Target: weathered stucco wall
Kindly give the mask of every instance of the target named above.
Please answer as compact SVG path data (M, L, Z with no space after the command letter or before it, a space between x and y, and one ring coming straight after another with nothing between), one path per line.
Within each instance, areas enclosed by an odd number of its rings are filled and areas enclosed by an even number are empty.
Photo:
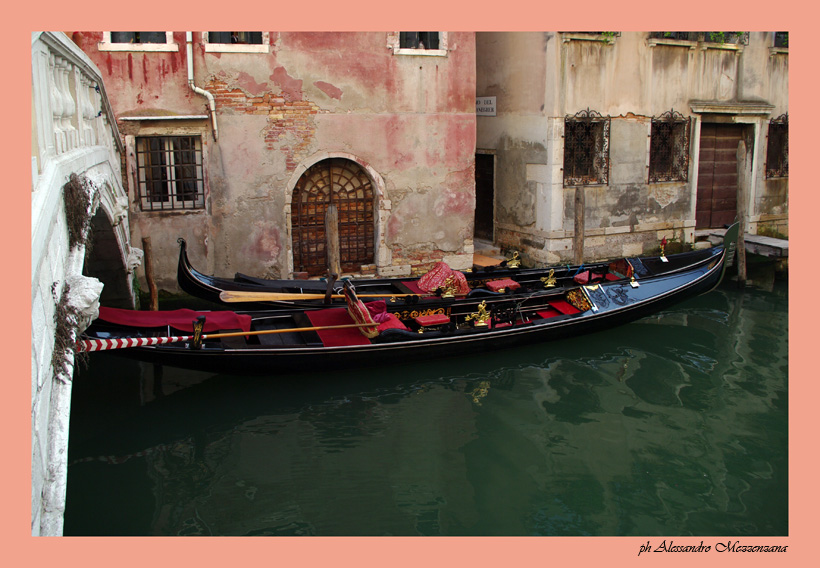
M748 219L752 231L757 223L788 224L788 178L766 180L764 174L767 121L788 111L788 50L772 50L772 33L752 32L747 46L692 41L651 40L646 33L624 32L609 41L583 34L548 32L544 33L476 33L477 95L497 97L497 116L477 118L477 149L495 154L496 242L504 248L522 250L527 261L552 263L572 260L575 225L575 187L564 187L563 172L564 118L587 109L611 117L609 182L585 187L585 258L601 258L643 253L656 247L663 236L691 243L694 237L700 123L707 121L735 121L744 124L755 158ZM689 176L685 182L648 183L650 120L672 109L691 119Z
M133 136L170 131L196 132L202 135L207 194L205 210L180 213L140 212L138 202L132 202L135 240L151 235L157 281L161 288L175 290L177 237L188 239L190 259L202 270L227 276L237 271L264 277L288 277L293 267L289 222L290 194L301 172L325 157L344 157L356 162L372 175L376 194L376 265L379 273L409 273L442 259L466 267L471 263L474 202L475 96L475 34L448 32L446 56L396 55L388 46L391 33L304 33L270 32L270 53L217 53L206 51L199 32L193 32L193 61L195 84L214 95L219 137L214 141L209 120L169 121L122 121L122 133ZM174 32L177 52L106 52L96 49L102 33L75 33L75 39L105 73L114 109L119 117L162 114L207 115L206 99L188 88L185 32Z

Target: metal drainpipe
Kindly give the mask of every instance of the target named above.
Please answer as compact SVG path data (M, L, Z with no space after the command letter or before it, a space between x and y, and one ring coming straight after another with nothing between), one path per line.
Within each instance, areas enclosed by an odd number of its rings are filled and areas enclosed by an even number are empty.
M208 101L212 120L214 140L218 140L218 131L216 115L215 100L213 95L209 92L195 85L194 81L193 60L192 37L192 32L186 32L187 56L188 84L193 91L205 97Z

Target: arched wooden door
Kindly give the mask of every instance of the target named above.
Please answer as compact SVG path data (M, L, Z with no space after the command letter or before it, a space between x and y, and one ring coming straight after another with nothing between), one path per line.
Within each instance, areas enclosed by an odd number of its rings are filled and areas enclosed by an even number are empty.
M339 158L329 158L316 163L305 172L297 182L292 194L292 228L294 271L317 275L324 275L328 268L328 232L326 228L327 213L332 204L338 212L338 224L335 228L338 234L341 270L345 272L357 272L362 265L374 263L374 202L372 182L360 165L350 160Z

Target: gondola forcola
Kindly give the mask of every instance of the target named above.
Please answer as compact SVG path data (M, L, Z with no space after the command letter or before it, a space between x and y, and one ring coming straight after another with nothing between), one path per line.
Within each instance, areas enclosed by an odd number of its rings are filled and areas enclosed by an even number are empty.
M699 254L669 255L664 267L673 266L672 270L651 272L644 264L635 283L629 278L530 290L523 286L514 293L483 297L465 297L406 304L386 300L366 301L358 297L356 285L345 283L343 304L310 309L194 312L135 312L131 310L101 309L100 317L87 329L82 342L119 341L124 345L110 353L164 365L229 374L269 374L393 365L412 360L423 361L437 357L466 355L532 343L539 343L602 330L658 312L685 299L711 290L719 284L733 252L738 229L734 225L726 234L724 244ZM202 323L197 333L194 322ZM182 338L170 343L170 337Z

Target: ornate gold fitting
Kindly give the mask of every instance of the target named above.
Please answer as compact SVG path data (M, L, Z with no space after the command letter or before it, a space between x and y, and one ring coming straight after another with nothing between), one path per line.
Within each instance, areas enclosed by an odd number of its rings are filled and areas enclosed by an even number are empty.
M488 326L488 323L492 315L487 311L486 305L486 301L482 300L478 307L478 312L469 314L465 319L465 322L470 321L474 321L474 326L479 327L483 327Z
M451 276L446 279L444 283L440 288L442 292L441 295L442 298L452 298L456 296L457 287L454 278Z
M554 269L551 269L547 277L540 278L540 280L544 285L545 288L550 288L556 286L557 279L554 274Z
M508 259L507 262L506 266L509 268L519 268L521 262L519 256L519 254L516 250L513 254L512 258Z
M202 333L204 328L205 320L205 316L200 316L192 322L193 326L193 334L192 341L189 348L197 350L201 348L202 344Z

